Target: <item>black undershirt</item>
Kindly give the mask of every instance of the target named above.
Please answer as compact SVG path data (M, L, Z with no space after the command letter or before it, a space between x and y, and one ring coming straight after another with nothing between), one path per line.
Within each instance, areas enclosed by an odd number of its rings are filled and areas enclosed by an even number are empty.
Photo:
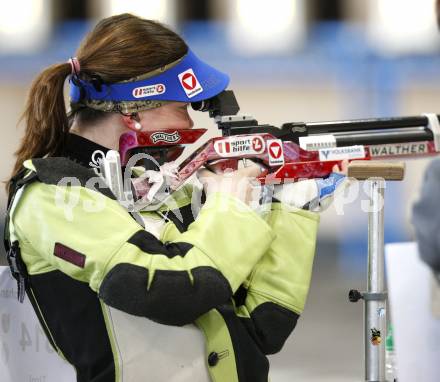
M89 167L92 160L92 156L95 151L99 150L106 154L110 149L96 143L90 140L76 134L69 133L67 137L66 144L62 151L61 156L66 157L84 166Z

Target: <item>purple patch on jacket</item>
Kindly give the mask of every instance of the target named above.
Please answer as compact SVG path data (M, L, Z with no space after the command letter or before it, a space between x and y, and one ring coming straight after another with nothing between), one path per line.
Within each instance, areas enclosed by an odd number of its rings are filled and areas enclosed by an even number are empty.
M84 268L85 264L86 256L60 243L55 243L54 251L54 255L81 268Z

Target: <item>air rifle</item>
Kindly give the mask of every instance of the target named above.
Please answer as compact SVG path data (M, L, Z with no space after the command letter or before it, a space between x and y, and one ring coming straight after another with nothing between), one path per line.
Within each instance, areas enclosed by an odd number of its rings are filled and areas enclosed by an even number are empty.
M192 104L193 109L208 112L222 132L222 136L211 139L196 150L178 166L175 176L167 186L170 193L182 186L187 179L203 166L218 171L237 168L239 160L250 159L264 165L265 170L258 178L261 184L280 184L308 178L323 178L330 174L334 165L340 165L343 160L381 160L393 158L408 158L433 155L440 153L440 126L438 116L434 114L392 118L362 119L312 123L294 122L285 123L280 127L259 123L251 116L238 115L239 107L232 91L226 91L209 100ZM120 151L122 166L126 165L133 153L145 152L154 157L159 165L177 159L183 151L183 146L194 143L205 133L207 129L190 129L186 130L166 130L147 132L128 132L120 137ZM134 184L135 193L138 198L146 194L150 187L146 179ZM144 162L144 166L151 169L151 164Z

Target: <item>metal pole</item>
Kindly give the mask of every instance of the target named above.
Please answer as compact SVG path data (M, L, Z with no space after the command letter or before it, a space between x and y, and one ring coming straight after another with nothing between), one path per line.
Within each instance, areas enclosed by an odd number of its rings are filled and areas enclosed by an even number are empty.
M363 292L353 289L349 291L349 301L354 302L364 299L364 334L365 382L386 382L385 375L385 344L387 324L386 311L387 294L385 290L384 257L384 196L385 180L404 180L404 164L395 162L378 164L367 161L371 163L364 163L353 161L348 168L348 176L367 181L369 189L368 212L368 262L367 291Z
M386 300L384 266L384 195L385 181L382 179L369 179L370 205L368 220L368 269L367 292L364 293L365 315L364 327L365 333L365 380L369 382L385 382L385 349L386 327Z

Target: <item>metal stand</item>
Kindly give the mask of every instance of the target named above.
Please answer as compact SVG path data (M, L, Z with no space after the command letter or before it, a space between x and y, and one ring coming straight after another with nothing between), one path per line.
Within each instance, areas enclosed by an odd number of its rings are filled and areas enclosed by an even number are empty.
M386 314L386 300L384 266L384 212L383 203L385 180L371 180L369 185L370 195L370 208L368 224L368 270L367 291L364 295L365 315L364 327L365 333L365 381L385 381L385 342L387 325ZM374 337L378 330L379 337L375 342Z
M402 180L404 175L404 165L400 163L382 163L378 166L368 163L353 163L349 168L348 175L361 180L366 180L369 184L368 241L368 258L367 291L362 293L356 290L351 290L349 294L349 301L356 302L360 299L364 299L364 333L365 381L372 382L386 382L385 375L385 343L387 327L387 317L386 310L387 294L385 290L384 251L384 196L385 180Z

